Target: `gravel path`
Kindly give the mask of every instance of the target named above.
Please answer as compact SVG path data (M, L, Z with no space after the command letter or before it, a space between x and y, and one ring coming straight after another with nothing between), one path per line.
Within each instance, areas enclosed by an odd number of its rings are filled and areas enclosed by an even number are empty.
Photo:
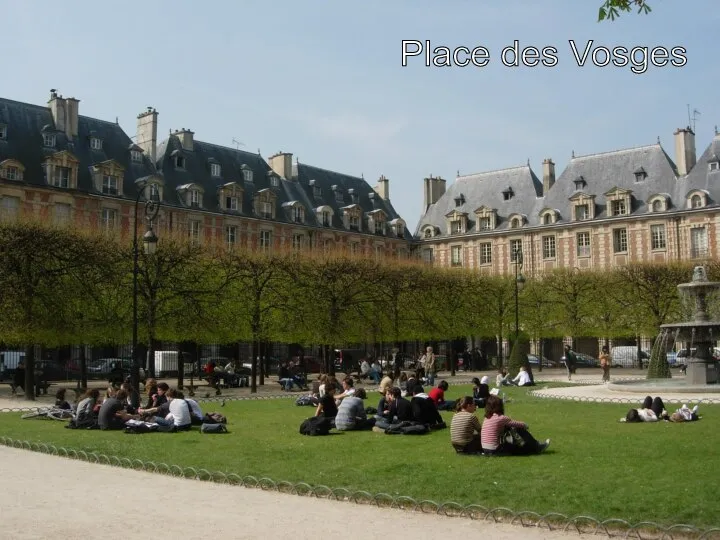
M496 540L575 539L586 536L543 529L391 510L184 479L90 463L0 446L0 477L4 480L0 498L2 513L0 537L16 540L37 540L51 538L78 538L101 536L101 531L122 531L122 538L143 540L157 536L159 531L188 540L213 538L236 539L282 538L290 536L297 540L314 540L319 536L349 536L355 539L376 539L386 534L411 538L430 537L440 530L446 538L471 538L480 535ZM166 511L148 510L149 505Z

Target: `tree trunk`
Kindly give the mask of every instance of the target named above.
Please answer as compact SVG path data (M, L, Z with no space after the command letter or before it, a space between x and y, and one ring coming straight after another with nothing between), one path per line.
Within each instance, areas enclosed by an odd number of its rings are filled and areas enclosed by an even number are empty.
M156 378L155 363L155 352L156 346L154 338L151 336L148 342L147 352L146 355L148 368L146 371L146 377Z
M178 362L177 383L177 389L182 391L184 384L184 362L183 347L179 346L176 347L177 351Z
M80 375L78 383L83 390L87 390L87 366L86 349L85 345L81 345L79 353L79 365Z
M35 378L34 373L35 369L34 352L35 348L33 344L26 347L25 362L25 375L24 388L25 398L28 400L35 400Z
M539 362L538 371L542 373L543 367L543 360L544 346L543 348L544 342L544 340L541 336L538 340L538 352Z
M454 340L450 342L450 353L449 357L450 365L451 376L455 376L456 372L456 363L457 365L456 358L457 358L455 348L454 346L455 340Z
M257 382L256 378L257 374L257 368L258 360L257 362L258 352L258 342L256 337L254 335L251 348L251 373L250 377L251 381L251 393L257 393Z
M266 361L266 342L261 340L260 345L260 349L259 353L260 359L260 363L259 384L263 387L265 383Z

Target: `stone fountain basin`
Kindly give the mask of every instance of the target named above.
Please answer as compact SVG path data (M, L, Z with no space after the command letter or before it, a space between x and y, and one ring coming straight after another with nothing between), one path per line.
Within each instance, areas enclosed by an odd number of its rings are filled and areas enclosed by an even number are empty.
M622 381L612 382L607 385L608 390L616 392L626 392L642 394L653 396L660 395L660 397L667 393L692 394L720 394L720 384L687 384L683 378L673 378L671 379L650 379L630 381Z
M686 322L670 323L659 326L662 330L668 330L672 338L677 331L677 339L699 343L713 341L720 338L720 321L690 321ZM693 336L693 329L695 332Z

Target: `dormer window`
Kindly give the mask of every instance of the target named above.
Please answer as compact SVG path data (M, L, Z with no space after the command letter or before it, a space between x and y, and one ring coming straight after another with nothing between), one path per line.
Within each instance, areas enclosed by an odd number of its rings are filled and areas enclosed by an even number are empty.
M322 190L320 186L314 185L313 186L313 196L317 198L318 198L322 197Z
M711 171L716 171L720 170L720 156L719 158L717 154L714 154L709 157L707 161L708 163L708 170ZM0 127L0 131L2 129L1 125Z
M185 159L180 150L174 150L171 155L173 159L174 167L177 169L184 169L185 167Z
M344 196L342 192L340 191L335 191L335 198L336 202L344 203Z
M117 176L109 175L103 175L102 182L102 193L109 195L118 195L118 180Z
M331 224L331 215L329 211L326 210L321 212L321 221L323 226L329 227Z
M704 206L702 197L698 194L694 194L690 199L690 208L701 208Z
M54 148L55 146L55 134L45 133L43 135L43 143L44 147L50 148Z
M577 221L581 221L589 219L589 208L588 204L579 204L575 206L575 218Z
M12 159L10 159L0 162L0 178L4 178L8 180L21 181L23 180L25 168L20 162Z
M360 231L360 217L356 215L353 215L349 217L349 225L350 229L356 230Z
M648 210L653 213L657 213L664 212L668 210L669 202L669 195L659 194L652 196L648 199Z
M626 201L621 199L619 200L611 201L610 206L610 216L619 216L627 214L627 210Z
M651 208L654 213L661 212L663 211L663 204L661 200L657 199L652 203L652 204Z
M238 197L232 196L227 196L225 199L225 210L233 211L237 211L239 208L239 204Z
M584 178L583 176L579 176L578 178L574 180L575 188L575 190L581 190L587 187L587 183Z
M459 234L463 232L463 226L462 221L458 220L452 220L450 223L450 233L453 234Z
M293 221L297 223L303 223L304 221L305 216L304 209L301 205L296 205L293 209Z
M512 188L508 187L507 189L502 192L503 198L503 200L507 201L513 198L514 196L514 192Z
M521 222L520 218L516 218L518 217L514 218L510 221L510 228L514 229L522 227L521 226Z
M641 167L634 171L635 181L636 182L640 182L644 181L647 177L648 176L646 171L645 171L643 167Z
M219 178L220 176L221 178L221 165L218 163L211 163L210 166L210 170L211 176Z
M492 228L492 221L491 217L487 216L485 216L478 219L478 229L481 230L491 230Z
M716 161L714 161L709 163L709 170L711 171L715 171L720 170L720 162Z
M7 126L3 124L0 124L0 140L6 140L7 138Z
M271 175L270 178L270 183L271 187L279 187L279 177L275 175Z
M632 190L624 189L617 187L615 187L604 194L607 202L607 207L606 214L611 217L629 215L632 210L631 202Z
M424 232L424 238L428 239L433 237L433 232L431 228L427 228Z
M223 185L218 191L218 198L221 208L221 210L233 212L240 212L242 205L242 200L243 190L236 182L230 182Z
M374 223L374 230L375 234L382 235L386 234L385 233L385 221L375 220Z
M102 150L103 144L103 140L97 137L90 137L90 147L92 150L96 150L98 151Z
M68 188L70 183L71 171L70 167L55 166L54 170L54 174L52 178L51 185L62 188Z
M242 164L241 169L242 173L244 182L248 183L252 183L253 181L253 172L246 164Z
M142 152L138 150L131 150L131 161L135 163L142 163Z
M540 221L542 225L549 225L553 224L557 222L557 212L553 210L543 210L540 215Z
M543 223L544 225L548 225L552 224L552 218L551 214L548 213L543 216Z
M455 206L458 207L462 206L465 202L465 199L463 194L460 194L459 196L454 199L455 203Z
M351 201L353 204L357 204L359 199L358 195L352 188L348 190L349 196L350 194Z
M151 183L148 187L148 200L155 202L160 202L161 199L160 194L160 189L158 185L153 183Z
M189 206L195 208L201 208L201 199L199 190L193 189L194 190L189 190L188 197Z

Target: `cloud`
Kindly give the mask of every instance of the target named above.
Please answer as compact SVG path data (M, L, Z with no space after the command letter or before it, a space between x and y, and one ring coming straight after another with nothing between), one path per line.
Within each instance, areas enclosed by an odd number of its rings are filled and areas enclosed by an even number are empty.
M304 115L301 119L309 131L319 136L335 140L341 140L350 144L368 149L375 149L386 148L389 144L401 142L397 139L407 125L407 121L398 118L378 119L349 112L332 115Z

